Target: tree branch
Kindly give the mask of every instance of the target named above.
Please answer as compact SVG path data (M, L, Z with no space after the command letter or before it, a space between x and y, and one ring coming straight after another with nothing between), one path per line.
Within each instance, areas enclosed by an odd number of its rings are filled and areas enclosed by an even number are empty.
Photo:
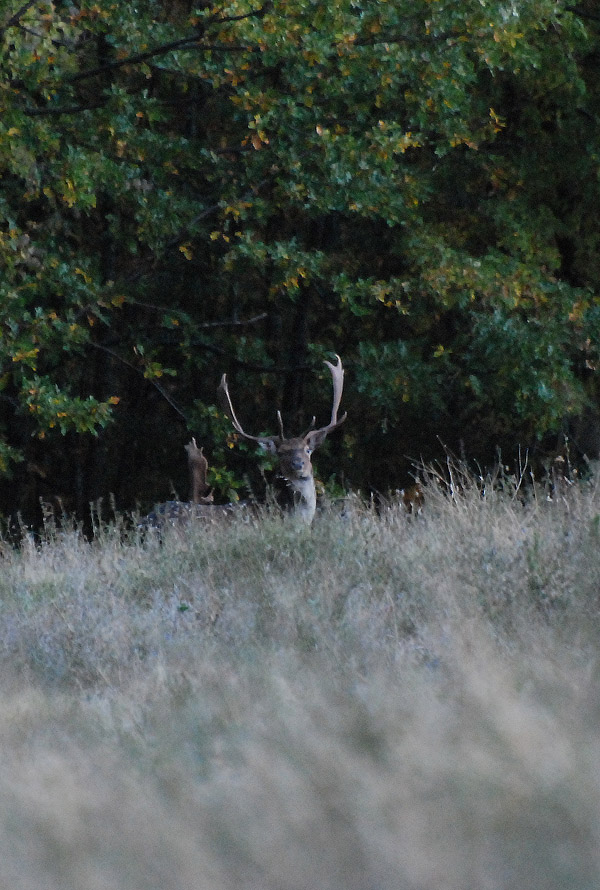
M88 70L81 72L68 78L68 82L74 82L128 65L137 64L155 56L167 54L175 49L188 45L198 44L197 48L207 51L239 52L244 51L254 52L258 50L246 45L200 44L203 34L199 32L191 37L183 38L147 51ZM248 13L227 17L220 18L216 16L202 24L204 29L206 25L216 24L221 25L239 21L253 17L263 17L271 5L270 0L261 7ZM33 5L34 0L30 1L25 8Z
M248 319L236 320L225 320L195 324L193 328L198 329L245 326L258 323L268 317L268 313L264 312ZM167 307L149 303L133 299L127 299L126 304L130 306L135 306L149 309L156 312L167 313L171 316L176 316L179 312Z
M265 312L247 319L239 320L222 321L202 323L196 326L201 329L221 327L248 326L268 318L269 313Z
M67 78L66 82L73 83L130 65L137 64L160 55L164 55L176 49L197 44L197 48L208 51L255 51L250 47L246 46L232 45L201 44L201 36L196 34L192 37L183 38L125 58L104 64L95 68L80 72Z
M20 19L31 7L35 5L36 0L28 0L6 23L6 24L0 27L0 35L4 33L4 32L18 23Z
M115 360L129 368L138 375L143 375L143 369L136 365L113 350L95 341L90 341L90 345L108 355ZM228 321L204 323L196 326L203 329L215 327L244 326L254 324L268 317L268 313L263 313L249 319L238 321ZM177 414L187 422L187 417L185 413L176 403L165 389L159 383L156 379L145 378L160 394L164 398ZM263 372L277 371L278 369L270 367L250 364L233 357L232 361L239 367L258 372ZM201 341L194 344L218 355L227 355L226 351L217 347L212 347ZM135 305L139 305L159 311L165 311L158 307L136 301L130 301Z
M96 342L92 341L89 343L95 348L107 354L117 361L133 370L137 374L143 376L143 370L124 358L114 351ZM150 379L146 378L151 385L153 385L160 394L177 413L187 422L187 418L185 414L157 381L156 379Z
M387 35L379 33L376 36L359 38L351 45L355 46L378 46L384 44L399 44L418 45L428 41L448 41L451 37L456 39L456 35L449 32L442 32L437 34L422 36L418 36L398 34L391 34Z
M34 108L27 108L23 109L23 113L27 116L42 116L51 115L74 114L78 114L85 111L95 110L104 107L106 103L104 100L90 105L80 105L56 107Z
M589 12L585 10L578 6L565 6L566 11L572 12L576 14L582 18L586 18L591 20L600 22L600 14Z
M178 244L189 232L196 224L221 209L223 203L218 203L204 210L189 221L184 229L181 230L176 237L167 242L166 247L168 250ZM265 185L269 182L269 179L264 179L244 195L240 200L245 201L250 196L257 193Z
M251 12L223 18L219 18L216 16L208 20L208 24L225 24L240 21L248 18L255 17L259 18L264 16L268 10L273 5L271 0L267 0L259 9L250 11Z
M202 35L198 33L193 36L180 39L154 48L145 52L140 53L81 72L68 78L67 81L72 83L129 65L137 64L160 55L164 55L176 49L197 44L197 48L205 51L240 52L257 52L255 48L246 45L226 44L201 44ZM215 18L211 23L223 24L240 20L254 16L263 16L268 4L259 10L247 14L221 19Z
M274 374L281 376L286 374L304 371L314 371L314 365L303 363L296 363L292 365L281 366L273 365L262 365L248 362L231 354L228 350L213 344L209 344L204 341L192 341L192 345L215 355L227 357L230 363L241 369L263 374L265 373Z

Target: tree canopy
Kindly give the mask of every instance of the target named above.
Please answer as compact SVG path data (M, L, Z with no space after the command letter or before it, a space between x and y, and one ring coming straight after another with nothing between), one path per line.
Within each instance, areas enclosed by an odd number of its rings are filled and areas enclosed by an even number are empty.
M600 16L591 0L574 5L557 0L388 0L187 2L183 0L10 2L0 14L0 469L5 478L2 508L30 510L38 496L60 496L75 509L112 490L123 507L168 495L170 485L184 486L183 444L191 431L210 451L214 484L223 496L240 487L249 465L214 401L218 378L226 370L255 432L272 430L277 406L292 427L329 407L328 379L320 360L338 351L348 370L344 407L350 412L344 436L319 463L325 478L335 472L348 484L383 489L401 484L407 457L432 457L443 443L485 460L498 448L545 447L596 411L600 334L600 39Z

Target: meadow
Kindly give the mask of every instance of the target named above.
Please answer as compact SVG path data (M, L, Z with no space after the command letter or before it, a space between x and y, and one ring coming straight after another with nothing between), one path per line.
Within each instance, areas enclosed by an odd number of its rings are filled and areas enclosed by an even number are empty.
M423 513L410 517L395 503L380 513L357 499L323 511L309 529L267 510L260 519L141 532L119 520L99 524L93 540L49 522L42 539L26 534L19 548L5 542L0 547L0 883L11 890L575 890L596 890L600 885L600 487L592 480L553 492L464 476L452 496L430 484Z

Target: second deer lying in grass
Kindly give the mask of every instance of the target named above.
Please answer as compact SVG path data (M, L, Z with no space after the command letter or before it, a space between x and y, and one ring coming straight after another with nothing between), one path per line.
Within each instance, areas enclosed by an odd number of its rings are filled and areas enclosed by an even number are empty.
M238 504L215 505L212 490L207 482L208 462L203 453L202 447L198 448L195 438L192 437L190 442L184 446L188 456L188 462L191 486L190 501L167 501L156 506L140 523L140 528L161 527L168 525L178 525L194 519L211 520L218 520L233 515L238 509Z

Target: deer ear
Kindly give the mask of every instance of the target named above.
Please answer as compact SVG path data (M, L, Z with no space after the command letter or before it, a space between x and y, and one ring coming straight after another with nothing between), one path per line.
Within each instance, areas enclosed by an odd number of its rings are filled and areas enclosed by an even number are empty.
M311 454L316 449L323 443L327 435L327 432L323 430L316 430L308 433L305 438L306 446Z

